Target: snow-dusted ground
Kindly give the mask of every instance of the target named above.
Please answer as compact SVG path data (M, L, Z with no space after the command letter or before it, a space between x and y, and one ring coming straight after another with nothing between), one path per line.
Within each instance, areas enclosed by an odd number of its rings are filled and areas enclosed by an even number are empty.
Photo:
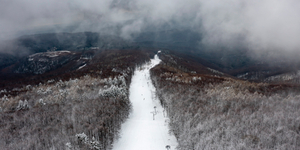
M145 65L140 69L136 70L131 82L130 89L130 98L133 107L133 111L126 122L122 126L120 137L120 139L113 144L113 150L166 150L167 145L171 146L170 150L175 150L177 143L175 136L169 134L168 123L168 118L164 116L164 112L158 100L155 96L155 88L152 84L149 70L160 62L160 60L156 54L154 59L152 59L150 63ZM155 112L154 107L156 107L156 115Z

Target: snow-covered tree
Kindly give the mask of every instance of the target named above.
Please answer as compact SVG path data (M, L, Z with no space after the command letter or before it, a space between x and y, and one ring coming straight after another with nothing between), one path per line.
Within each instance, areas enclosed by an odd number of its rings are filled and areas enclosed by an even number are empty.
M23 100L20 100L17 107L16 106L16 110L20 110L24 109L24 110L29 108L28 101L27 100L21 101Z

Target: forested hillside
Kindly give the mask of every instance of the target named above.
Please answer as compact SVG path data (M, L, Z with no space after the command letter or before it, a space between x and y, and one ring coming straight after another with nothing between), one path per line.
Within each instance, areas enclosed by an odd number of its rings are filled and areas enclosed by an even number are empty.
M112 148L112 144L119 136L121 124L127 119L131 109L131 104L129 100L129 87L134 70L147 62L153 57L156 50L103 50L68 51L59 51L40 53L25 57L2 69L0 73L1 78L0 85L0 149L100 149L104 150ZM239 79L221 70L218 66L202 59L197 59L191 56L163 50L159 55L162 62L150 71L152 80L157 92L158 97L170 120L169 126L178 141L178 149L186 150L197 149L300 149L300 101L300 87L297 81L297 74L291 78L289 74L277 77L270 82L253 82Z
M299 85L291 84L279 84L253 83L234 78L213 70L210 74L206 69L205 73L190 72L194 63L181 62L178 56L163 53L159 57L164 58L162 63L151 70L151 77L154 84L157 89L157 93L162 105L168 113L170 120L170 127L177 138L179 145L179 149L185 150L214 149L300 149L300 118Z
M1 91L0 112L0 149L85 149L110 149L114 140L118 138L120 126L126 119L131 109L131 104L128 97L128 89L131 82L131 78L136 67L141 65L150 60L154 53L147 50L128 50L124 51L118 50L112 50L110 51L102 51L95 53L92 59L83 67L82 66L76 69L66 69L68 65L63 67L64 71L60 69L53 70L42 75L29 75L21 78L13 77L6 77L7 81L2 81Z

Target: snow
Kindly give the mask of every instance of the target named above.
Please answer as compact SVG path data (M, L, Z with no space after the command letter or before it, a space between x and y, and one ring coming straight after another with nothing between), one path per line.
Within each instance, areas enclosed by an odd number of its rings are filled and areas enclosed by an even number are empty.
M86 66L86 64L85 64L81 66L76 70L79 70Z
M71 52L66 50L62 50L57 52L67 53L71 53Z
M64 50L63 51L59 51L49 52L42 52L33 54L29 56L29 61L32 61L33 59L33 57L39 57L43 56L50 57L56 57L64 53L72 53L70 51Z
M128 119L122 126L120 135L120 139L113 144L113 150L166 150L167 145L171 146L170 150L175 150L177 145L177 141L174 135L169 133L168 122L169 118L164 117L165 113L158 100L155 96L155 88L152 83L150 78L150 74L149 70L156 65L161 61L156 54L155 58L151 60L151 62L143 66L135 71L130 88L130 99L132 103L133 110ZM156 114L154 108L156 106Z
M214 73L220 74L223 75L225 74L221 72L213 69L211 68L206 68L209 70Z

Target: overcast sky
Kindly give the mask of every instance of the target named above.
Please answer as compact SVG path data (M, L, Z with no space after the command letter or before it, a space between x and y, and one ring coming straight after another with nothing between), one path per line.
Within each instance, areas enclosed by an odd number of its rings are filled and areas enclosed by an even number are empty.
M13 34L28 30L33 31L51 27L55 25L64 26L74 24L78 25L74 32L79 31L95 31L100 32L104 30L108 27L121 26L120 36L126 38L130 38L130 34L142 32L150 26L159 28L164 25L172 26L180 28L187 28L196 32L205 33L202 42L208 45L233 45L239 42L254 50L272 49L290 51L299 51L300 47L300 8L300 0L1 0L0 11L0 38L4 39Z

